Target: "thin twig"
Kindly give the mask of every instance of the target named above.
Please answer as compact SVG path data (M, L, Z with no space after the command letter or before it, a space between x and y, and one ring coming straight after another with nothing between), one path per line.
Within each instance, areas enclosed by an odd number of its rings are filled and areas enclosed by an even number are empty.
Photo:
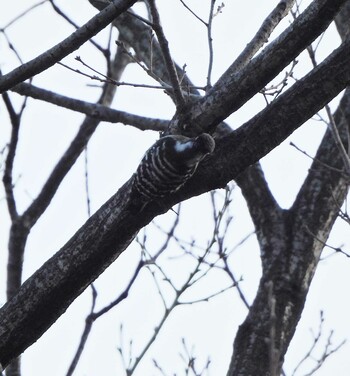
M171 85L168 84L159 77L153 73L152 66L148 68L138 60L135 56L125 49L124 44L119 41L114 42L122 49L124 53L128 55L131 60L139 65L148 75L161 84L163 89L167 91L172 92L173 89ZM151 47L152 45L152 39L151 41ZM151 55L152 53L152 47L151 49ZM152 65L152 61L151 59L151 63ZM154 87L157 88L159 87Z
M325 168L326 168L332 171L342 174L344 174L344 171L329 165L314 157L313 157L310 155L305 151L301 149L296 145L292 142L290 142L290 145L303 154L314 161L318 163Z
M0 91L1 93L20 83L44 71L74 51L108 25L120 14L122 13L136 2L136 0L121 0L119 1L114 1L106 6L104 10L93 17L76 31L56 45L34 58L30 61L14 69L0 78Z
M327 247L337 252L338 253L340 253L349 258L350 258L350 254L349 254L345 252L340 248L338 247L334 247L329 245L314 234L310 231L308 227L305 227L306 231L315 239L319 242L325 247Z
M1 94L4 101L11 121L12 126L10 142L8 146L8 150L7 157L5 163L5 168L3 178L3 182L5 190L8 209L12 221L14 221L18 216L14 194L13 190L14 186L13 181L13 166L17 148L20 125L20 116L16 112L12 104L9 96L7 92Z
M240 287L239 283L230 269L228 265L228 261L226 256L222 258L225 266L224 269L235 285L238 292L240 298L248 310L250 309L250 305L243 292Z
M281 20L288 14L288 12L292 7L296 0L283 0L279 2L279 3L263 22L260 27L253 39L248 43L246 47L238 57L231 65L225 73L224 76L231 76L244 68L264 44L268 42L268 39Z
M211 87L211 77L213 66L213 48L212 27L212 23L213 19L215 2L217 0L211 0L208 23L207 26L207 36L208 38L209 56L208 70L207 77L207 86L206 84L207 90Z
M334 118L331 112L329 105L326 105L325 107L329 120L329 124L333 137L333 138L343 160L346 173L350 179L350 159L349 155L346 150L342 141L337 127L335 123Z
M330 349L331 343L331 339L333 335L333 331L331 331L328 337L327 342L324 348L323 353L319 359L315 360L313 354L316 347L319 344L323 334L323 329L324 319L323 310L320 313L320 322L317 333L313 335L313 341L310 347L306 353L303 357L297 364L292 372L291 376L296 376L297 372L306 361L310 359L314 360L316 363L315 367L310 370L305 376L310 376L314 374L323 364L328 357L337 351L345 344L345 340L343 341L333 349Z
M153 24L151 22L135 13L129 10L125 13L127 13L131 16L141 21L147 25L151 27L153 27Z
M93 284L91 284L92 292L92 304L90 312L90 315L86 318L85 323L85 325L83 333L81 337L79 345L74 357L68 369L66 376L71 376L74 372L82 354L89 335L91 331L93 323L93 320L91 320L91 315L93 314L96 303L97 296L97 292Z
M230 285L204 297L197 299L189 301L184 301L178 302L182 305L191 305L202 302L208 302L214 298L233 288L233 287L237 287L237 284L235 283L230 284Z
M84 171L85 189L86 199L87 213L89 219L91 216L91 204L89 188L89 182L88 163L88 148L86 144L84 151Z
M79 29L79 25L77 24L66 15L54 2L54 0L48 0L55 11L55 12L63 18L71 25L76 29ZM108 55L109 57L109 50L104 48L101 46L91 38L89 41L90 43L106 56Z
M135 281L140 271L145 264L143 260L140 260L134 271L133 275L128 284L122 293L115 300L105 307L100 310L101 311L94 312L97 297L97 293L93 285L91 285L93 292L93 296L92 307L90 313L87 317L85 321L85 325L83 333L81 337L79 346L71 364L69 368L66 376L71 376L73 373L77 365L83 351L89 335L91 331L93 325L96 320L108 312L117 305L121 302L128 297L129 292Z
M193 11L192 10L183 0L180 0L181 3L193 16L207 27L208 27L208 23L206 22L201 18Z
M13 19L9 22L3 27L2 26L2 30L4 30L8 28L16 22L21 18L23 17L34 9L42 5L48 1L49 0L43 0L31 6L19 14Z
M329 120L327 124L330 129L335 143L338 149L343 160L346 173L349 178L350 176L350 159L349 154L346 150L342 141L337 127L334 120L332 113L328 104L326 104L325 109ZM314 49L311 44L307 49L310 59L314 68L318 65L317 64L315 53L322 39L323 35L322 35L316 47Z
M3 34L8 44L10 50L13 51L13 52L20 63L22 65L24 63L23 60L20 55L16 48L14 46L7 34L5 30L3 29L1 30L0 30Z
M140 260L135 269L131 279L130 280L128 284L122 293L113 301L108 305L97 312L92 314L92 317L94 321L111 310L113 308L119 304L119 303L127 298L130 290L132 286L139 274L141 270L145 264L145 260Z
M115 110L101 104L92 103L67 97L26 83L22 83L11 89L11 90L21 95L24 95L69 109L73 111L77 111L94 118L113 123L120 123L133 126L141 130L145 130L164 131L170 125L168 120L149 118L128 113L123 111Z
M294 69L298 62L297 60L293 60L290 70L285 72L285 75L283 79L279 82L268 87L266 87L260 90L260 91L264 96L266 103L269 104L269 101L268 101L266 96L273 96L275 100L279 94L280 95L285 87L288 85L288 78L293 78Z

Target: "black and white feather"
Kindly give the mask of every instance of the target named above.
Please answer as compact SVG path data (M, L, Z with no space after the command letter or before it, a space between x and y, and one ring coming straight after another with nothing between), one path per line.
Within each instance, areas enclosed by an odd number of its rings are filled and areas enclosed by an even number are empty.
M146 202L158 199L166 196L178 190L194 173L199 163L205 156L213 151L215 147L215 140L208 134L202 134L195 138L190 138L178 135L171 135L163 137L156 142L145 154L134 176L133 189L142 199L142 201Z

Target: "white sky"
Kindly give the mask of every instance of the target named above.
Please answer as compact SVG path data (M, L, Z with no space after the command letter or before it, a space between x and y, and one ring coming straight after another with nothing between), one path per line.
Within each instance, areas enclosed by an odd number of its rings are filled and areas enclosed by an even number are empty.
M173 312L166 326L135 374L137 376L158 375L151 361L154 356L168 374L182 375L183 364L177 353L182 349L181 338L185 337L190 348L194 344L199 361L205 362L207 355L212 359L210 375L225 375L230 359L234 334L247 312L234 289L208 302L179 307ZM119 330L120 323L124 324L124 344L128 349L129 340L133 339L133 356L137 355L152 332L162 311L162 304L148 272L144 270L132 290L128 299L96 323L76 373L77 376L123 375L120 357L116 349L120 343ZM15 167L16 197L20 210L24 209L38 193L45 179L77 131L83 115L31 100L23 120ZM298 362L312 342L310 328L317 332L321 308L326 318L324 345L329 330L334 329L334 344L350 337L350 307L344 289L349 283L349 262L345 257L337 255L320 262L303 315L287 356L285 368L287 372ZM89 144L89 180L93 213L133 174L144 152L158 136L151 131L143 132L118 124L102 123ZM30 235L25 256L24 273L26 279L67 241L86 220L83 159L80 158L61 186L50 207L37 224ZM91 303L91 292L89 288L41 339L23 355L24 375L64 375L75 350ZM326 127L321 123L313 121L306 124L262 161L270 186L281 206L289 208L307 172L309 160L289 145L290 140L312 155ZM213 82L217 79L249 41L262 21L278 1L256 1L250 2L226 1L223 12L214 19L214 60ZM177 0L158 1L162 21L175 61L180 65L187 64L187 71L194 84L205 85L208 53L205 28L188 13ZM54 14L48 3L35 10L8 29L8 34L24 61L28 61L69 35L73 30L65 21ZM113 108L148 116L170 119L175 108L163 91L119 87ZM109 303L127 284L139 257L139 247L134 243L96 282L99 308ZM57 65L35 78L34 84L73 97L94 102L100 91L86 86L92 82ZM210 238L212 227L209 195L184 203L179 233L182 238L193 239L204 245ZM231 265L236 277L243 277L242 288L249 302L253 300L260 273L257 242L252 238L232 256ZM227 241L228 247L232 247L253 230L246 207L237 188L232 207L234 219ZM0 202L1 219L0 246L0 301L5 301L6 246L9 223L5 202L4 198ZM349 348L347 344L323 366L318 375L346 375L350 374ZM97 13L86 0L56 2L76 22L81 24ZM90 45L85 45L63 61L70 66L83 69L73 58L78 55L99 70L104 71L104 62ZM235 129L264 106L263 98L256 97L227 120ZM215 273L196 289L197 298L225 287L229 280L221 273ZM35 1L8 2L0 14L0 28ZM322 41L317 57L320 61L338 45L339 41L333 25ZM166 254L163 263L179 284L189 264L187 259L169 261ZM19 64L8 50L4 38L0 36L0 65L4 74ZM329 241L334 246L345 244L350 252L349 228L338 222ZM153 82L134 64L128 68L122 80L142 83ZM0 135L0 149L7 143L10 127L4 106L0 101L0 122L3 126ZM204 18L208 12L208 1L188 0L188 4ZM299 78L310 65L305 54L298 61L295 76ZM147 233L154 250L161 240L158 231L151 227ZM175 213L170 212L155 221L167 227L174 219ZM107 31L94 38L102 44L106 43ZM288 25L289 19L276 29L275 36ZM168 253L175 256L180 251L173 246ZM18 97L12 94L11 98L17 101Z

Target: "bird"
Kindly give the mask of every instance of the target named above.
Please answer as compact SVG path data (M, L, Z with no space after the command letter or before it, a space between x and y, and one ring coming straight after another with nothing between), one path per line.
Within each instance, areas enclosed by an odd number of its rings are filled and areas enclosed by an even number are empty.
M143 203L147 203L167 196L179 190L194 173L203 158L214 151L215 145L214 139L208 133L204 133L196 137L191 138L180 135L169 135L162 137L158 140L147 150L138 167L134 175L133 184L133 192L140 198Z

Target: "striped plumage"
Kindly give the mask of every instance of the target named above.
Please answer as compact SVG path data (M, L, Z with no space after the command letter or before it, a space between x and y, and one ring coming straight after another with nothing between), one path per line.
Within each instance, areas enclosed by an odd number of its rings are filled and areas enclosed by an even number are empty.
M215 142L211 136L207 134L203 134L195 138L190 138L178 135L171 135L163 137L156 142L145 154L138 168L134 177L133 188L142 198L145 202L154 200L165 196L178 190L194 173L199 163L205 156L213 151L215 146Z

